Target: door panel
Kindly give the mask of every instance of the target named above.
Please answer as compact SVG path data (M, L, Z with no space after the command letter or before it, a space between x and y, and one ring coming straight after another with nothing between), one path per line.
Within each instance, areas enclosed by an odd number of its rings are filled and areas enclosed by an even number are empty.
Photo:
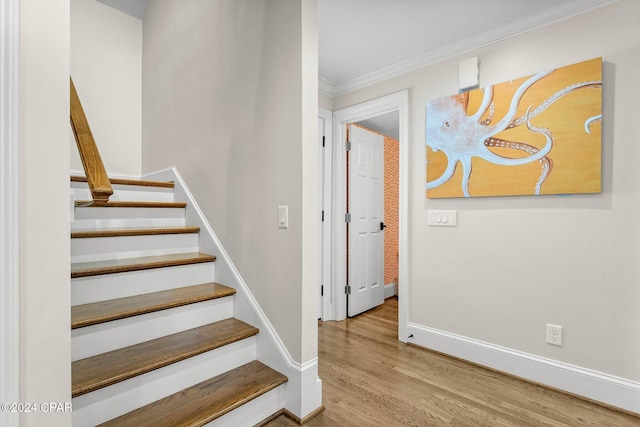
M349 132L351 144L349 174L349 206L352 222L348 225L349 233L349 267L348 280L352 292L348 297L348 315L353 316L384 303L383 263L384 237L379 225L383 220L383 179L384 137L355 126L350 126Z

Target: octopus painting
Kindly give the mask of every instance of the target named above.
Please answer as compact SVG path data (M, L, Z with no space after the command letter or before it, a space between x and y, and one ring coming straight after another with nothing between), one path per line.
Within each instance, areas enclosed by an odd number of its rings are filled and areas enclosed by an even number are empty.
M598 58L569 66L545 71L532 76L432 101L427 104L426 121L427 169L426 191L428 198L590 193L601 192L602 59Z

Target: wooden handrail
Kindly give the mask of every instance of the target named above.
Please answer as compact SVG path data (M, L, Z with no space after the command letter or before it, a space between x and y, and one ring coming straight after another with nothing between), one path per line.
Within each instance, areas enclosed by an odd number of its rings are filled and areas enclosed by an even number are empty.
M97 147L72 79L70 77L70 116L71 124L81 159L93 200L93 205L98 206L103 206L107 204L109 197L114 193L108 176Z

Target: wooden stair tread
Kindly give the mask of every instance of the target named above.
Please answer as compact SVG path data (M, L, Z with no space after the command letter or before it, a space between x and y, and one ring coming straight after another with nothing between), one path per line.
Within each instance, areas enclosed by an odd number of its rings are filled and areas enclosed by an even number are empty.
M208 283L157 292L80 305L71 307L71 327L74 329L134 316L219 298L234 295L236 290L217 283Z
M93 205L91 200L75 200L75 207L92 207L135 208L186 208L186 202L167 202L145 201L109 201L103 205Z
M119 259L99 261L71 263L71 277L73 278L134 271L200 263L211 262L215 261L216 257L212 255L196 252L192 253L186 253Z
M72 396L75 397L134 377L188 358L258 334L258 329L234 318L230 318L217 322L119 349L113 351L72 362Z
M253 361L247 364L200 383L126 414L101 424L102 427L117 426L164 426L168 427L189 426L201 426L212 421L263 394L287 382L287 377L270 368L258 361Z
M183 227L158 227L136 228L110 229L84 230L71 231L71 238L83 238L106 237L136 236L149 235L182 234L198 233L201 229L199 227L191 226L187 226Z
M147 180L130 179L114 178L109 178L110 183L113 185L123 185L142 186L153 187L170 188L174 188L174 182L157 181ZM71 176L71 182L87 182L87 178L84 176Z

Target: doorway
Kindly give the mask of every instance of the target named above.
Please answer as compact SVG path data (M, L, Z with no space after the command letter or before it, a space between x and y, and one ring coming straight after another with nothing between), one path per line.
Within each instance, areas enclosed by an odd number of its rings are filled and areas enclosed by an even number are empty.
M408 214L408 91L406 90L342 109L333 113L332 187L331 192L333 222L331 232L331 287L332 307L329 320L344 320L347 314L346 277L346 224L345 219L346 207L346 153L345 149L346 133L346 124L358 123L387 114L398 112L399 168L398 233L398 291L400 295L398 309L398 338L405 343L407 339L408 299L408 277L407 254L408 240L407 236Z
M347 316L352 317L376 307L384 302L384 284L383 280L384 264L384 196L384 136L356 124L348 124L347 128L346 171L347 216L345 220L347 232L347 246L346 250L347 260Z
M398 244L399 230L398 226L399 178L399 113L398 110L371 118L355 124L383 136L384 140L384 198L383 213L384 223L384 269L383 273L384 295L385 299L397 294L398 272Z

